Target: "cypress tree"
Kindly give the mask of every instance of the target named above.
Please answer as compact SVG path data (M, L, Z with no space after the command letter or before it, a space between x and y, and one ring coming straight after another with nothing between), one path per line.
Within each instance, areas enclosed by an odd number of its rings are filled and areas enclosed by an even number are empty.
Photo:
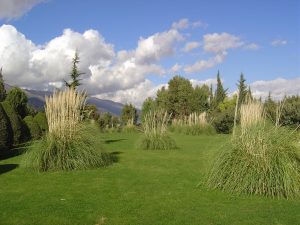
M247 90L246 83L245 85L246 79L244 77L243 73L241 73L240 78L240 80L239 80L237 85L238 89L239 96L238 101L238 107L240 107L242 103L244 103L246 100L248 90L247 92Z
M2 71L2 67L0 70L0 102L4 101L6 97L6 92L4 84L3 76Z
M215 92L214 101L214 106L216 107L221 103L223 102L227 95L227 93L226 95L227 90L225 90L222 84L219 71L218 70L217 79L217 87Z

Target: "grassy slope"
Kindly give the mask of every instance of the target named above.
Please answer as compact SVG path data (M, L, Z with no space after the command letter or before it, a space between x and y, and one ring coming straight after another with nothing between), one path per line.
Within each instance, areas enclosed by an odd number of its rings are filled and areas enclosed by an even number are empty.
M234 225L238 224L245 225L288 225L299 224L300 218L300 200L272 200L258 197L236 196L217 191L208 191L203 185L197 186L204 178L209 164L226 139L226 136L196 137L178 135L174 136L180 149L172 151L150 151L134 150L134 143L137 138L136 134L108 134L104 136L107 142L106 148L118 156L119 161L108 168L73 172L31 173L18 168L5 172L6 164L18 164L22 157L20 156L0 161L0 224L33 225L55 224L60 225L66 224L75 225L95 224L128 225L166 225L171 224L182 225L205 224Z

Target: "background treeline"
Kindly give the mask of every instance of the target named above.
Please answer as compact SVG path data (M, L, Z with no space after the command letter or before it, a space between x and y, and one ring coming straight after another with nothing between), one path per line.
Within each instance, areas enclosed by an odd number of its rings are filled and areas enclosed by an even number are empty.
M168 88L163 87L159 90L158 90L155 98L147 98L143 104L141 114L141 121L143 121L143 117L150 111L158 109L163 109L172 115L172 119L181 119L187 117L193 113L199 113L206 112L207 119L214 127L218 133L230 133L234 125L235 111L239 112L241 104L253 99L252 93L250 87L247 86L245 76L241 74L237 84L237 88L239 95L235 94L229 97L228 90L224 88L221 79L219 71L217 77L217 83L215 89L211 86L205 85L198 85L193 87L190 81L184 77L178 76L173 77L168 83ZM297 127L300 123L300 96L286 96L282 101L276 101L272 99L271 92L266 100L258 99L256 100L264 103L265 112L268 119L275 123L276 123L276 114L279 108L281 108L279 125ZM237 120L239 120L239 115L236 116Z

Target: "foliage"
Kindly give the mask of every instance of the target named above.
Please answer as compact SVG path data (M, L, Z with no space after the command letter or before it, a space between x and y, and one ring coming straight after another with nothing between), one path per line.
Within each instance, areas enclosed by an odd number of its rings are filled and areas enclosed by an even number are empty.
M233 136L231 141L216 161L209 177L208 184L210 187L237 193L253 194L258 195L262 195L270 197L279 197L290 198L300 195L300 159L299 150L296 144L297 136L290 131L281 127L277 127L265 121L263 114L263 109L261 103L249 103L241 106L241 126L237 133Z
M152 98L148 97L143 103L141 113L141 120L143 123L145 115L151 111L155 110L156 106L156 103Z
M267 118L271 120L274 124L276 120L276 113L277 103L272 99L271 94L270 92L268 96L268 97L265 102L264 105L264 106L266 113Z
M296 127L300 125L300 96L292 96L286 98L283 103L283 106L281 114L280 122L283 126L287 126Z
M24 91L23 91L18 87L14 87L9 91L7 95L6 100L7 101L12 105L14 109L22 118L26 116L27 108L27 104L28 100L27 96Z
M221 80L219 71L218 70L217 79L217 85L213 101L213 107L218 107L218 105L224 101L227 96L226 91L227 93L227 89L225 90L222 84L222 81Z
M79 77L85 73L82 73L78 70L78 66L76 65L80 62L79 58L78 53L76 50L74 58L72 60L72 67L70 75L71 79L71 81L69 82L65 81L65 83L66 87L75 89L79 86L81 85Z
M89 119L93 120L98 121L100 116L98 112L97 106L94 104L86 104L84 112L85 119Z
M2 106L2 104L0 104L0 153L2 149L3 150L7 150L5 149L9 148L10 144L9 138L10 132L9 132L11 128L10 129L10 124L9 119L6 114Z
M177 118L183 116L188 116L192 111L192 104L193 88L189 80L180 76L174 76L168 83L168 100L167 105L168 113L172 115L173 118Z
M162 88L158 90L156 94L156 98L155 100L157 108L161 109L162 110L168 110L168 97L169 93L167 89L166 89L164 85Z
M160 110L161 111L151 111L147 114L145 115L144 120L142 125L143 127L143 131L144 135L142 137L138 146L138 148L145 150L165 150L174 149L176 148L176 144L174 140L167 134L167 128L170 118L171 118L165 110L165 112Z
M123 124L124 125L131 124L135 125L137 124L138 116L137 109L131 104L125 104L122 110L121 115L121 120Z
M22 120L24 121L27 128L29 132L28 137L31 139L36 140L40 138L42 134L42 131L38 124L34 119L32 116L27 116Z
M8 131L9 133L9 143L15 145L19 144L25 140L26 138L27 140L25 129L26 128L22 120L15 110L13 106L7 101L5 101L1 103L4 110L6 114L9 119L9 127L10 127Z
M192 112L203 112L208 111L209 107L209 99L210 91L208 86L207 85L203 85L201 86L197 86L193 89L192 101L191 106L192 104Z
M0 68L0 102L4 101L6 97L6 92L4 84L3 76L2 72L2 68Z
M212 119L212 123L215 129L218 133L224 133L226 134L231 133L232 130L234 125L234 115L236 100L236 96L235 96L231 98L225 98L223 102L219 104L219 106L213 112L212 111L210 116Z
M243 73L241 73L240 78L238 82L238 86L237 84L238 90L238 108L240 108L241 104L244 103L245 103L248 93L248 91L246 85L246 79L244 77Z
M42 132L44 132L48 131L48 125L47 118L45 112L38 112L34 117L34 121L37 123L40 128Z
M99 138L95 137L95 133L100 132L94 127L84 124L80 124L72 135L67 139L58 138L54 133L50 133L44 137L39 141L33 142L25 156L21 166L39 171L66 170L75 170L86 169L109 165L112 161L112 157L108 154L103 152Z

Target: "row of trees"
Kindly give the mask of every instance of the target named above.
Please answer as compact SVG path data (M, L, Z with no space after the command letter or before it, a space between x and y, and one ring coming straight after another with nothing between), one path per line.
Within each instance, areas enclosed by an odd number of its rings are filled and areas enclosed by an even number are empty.
M219 71L217 77L217 83L214 91L213 86L203 85L193 87L190 81L184 77L178 76L173 77L168 83L168 88L163 87L159 90L158 90L155 98L147 98L143 103L141 115L141 121L149 111L157 109L163 109L172 115L172 118L182 118L194 112L207 112L208 117L218 132L223 133L230 133L234 124L235 112L239 112L241 104L253 99L252 93L250 87L247 86L245 76L241 74L237 84L237 88L239 95L228 96L228 89L224 89L221 79ZM286 97L282 105L280 124L294 126L300 123L300 96L292 96L290 97ZM270 120L275 122L276 114L280 103L271 99L271 93L264 103L267 116ZM239 115L236 116L239 120ZM260 98L259 101L263 101Z

